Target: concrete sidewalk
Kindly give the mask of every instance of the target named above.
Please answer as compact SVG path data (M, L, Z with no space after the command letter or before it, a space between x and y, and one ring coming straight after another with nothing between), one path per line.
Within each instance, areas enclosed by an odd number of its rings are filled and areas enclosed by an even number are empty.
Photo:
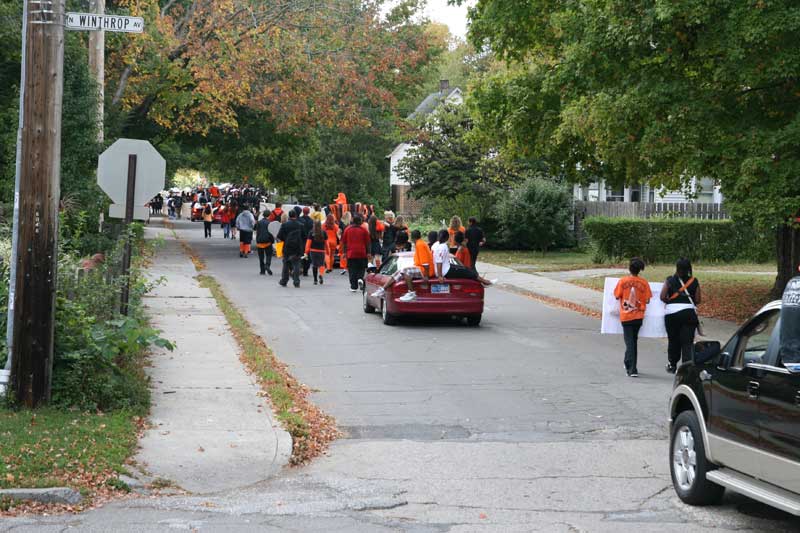
M478 269L482 276L488 279L498 278L500 287L507 287L525 293L557 299L576 304L597 312L602 312L602 293L594 290L542 275L520 272L507 267L478 261ZM703 328L707 338L718 340L724 342L728 340L738 328L738 324L731 322L707 318L702 318ZM598 320L598 333L600 328Z
M155 350L148 373L151 377L152 395L151 426L140 442L141 449L136 459L152 476L168 479L183 489L197 493L211 493L248 486L270 477L288 463L292 445L290 436L274 418L268 400L259 396L260 388L246 372L238 357L238 348L225 319L209 290L198 286L195 267L170 230L151 226L146 229L146 238L164 237L164 242L148 271L150 279L162 278L164 282L145 297L144 304L153 326L161 330L164 337L176 343L175 351Z

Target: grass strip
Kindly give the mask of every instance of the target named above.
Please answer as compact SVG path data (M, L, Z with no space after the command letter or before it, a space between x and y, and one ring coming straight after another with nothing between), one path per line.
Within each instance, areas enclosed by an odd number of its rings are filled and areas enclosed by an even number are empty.
M564 308L581 314L588 317L600 319L602 316L601 312L589 308L578 304L561 299L543 295L517 287L510 285L499 284L499 286L508 291L536 300L554 307Z
M38 488L66 486L79 490L87 499L78 506L46 506L48 512L78 511L112 497L120 487L117 475L126 472L126 462L135 450L138 432L143 420L129 411L106 413L75 412L46 408L37 410L18 410L0 411L0 488ZM19 512L45 510L44 505L27 502L5 502L0 508L0 516Z
M202 286L209 289L220 307L241 350L240 358L251 373L255 375L272 404L277 417L293 439L293 448L290 463L294 465L304 464L323 453L331 442L340 435L333 418L323 412L308 399L310 389L296 380L288 371L287 366L277 358L261 337L254 333L250 324L227 297L216 280L210 276L200 274L198 278Z

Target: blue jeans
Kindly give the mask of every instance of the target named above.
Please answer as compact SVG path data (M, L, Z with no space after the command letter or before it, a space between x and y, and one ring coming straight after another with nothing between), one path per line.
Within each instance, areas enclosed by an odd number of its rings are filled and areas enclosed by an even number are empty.
M223 223L222 226L224 238L226 238L226 239L230 237L230 232L231 224L229 223Z

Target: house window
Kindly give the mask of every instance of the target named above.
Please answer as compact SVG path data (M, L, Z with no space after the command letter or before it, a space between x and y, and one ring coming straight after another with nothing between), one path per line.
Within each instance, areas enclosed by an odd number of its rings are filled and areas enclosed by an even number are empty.
M630 189L630 202L641 202L642 198L641 199L642 189L641 185L633 185Z
M606 200L610 202L624 202L624 186L621 186L613 188L606 188Z

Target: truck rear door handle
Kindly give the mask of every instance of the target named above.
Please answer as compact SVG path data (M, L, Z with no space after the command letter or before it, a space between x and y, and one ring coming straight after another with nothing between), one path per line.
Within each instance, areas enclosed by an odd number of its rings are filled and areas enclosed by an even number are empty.
M748 393L751 398L758 398L759 394L760 385L759 382L755 381L750 381L747 386L747 389Z

